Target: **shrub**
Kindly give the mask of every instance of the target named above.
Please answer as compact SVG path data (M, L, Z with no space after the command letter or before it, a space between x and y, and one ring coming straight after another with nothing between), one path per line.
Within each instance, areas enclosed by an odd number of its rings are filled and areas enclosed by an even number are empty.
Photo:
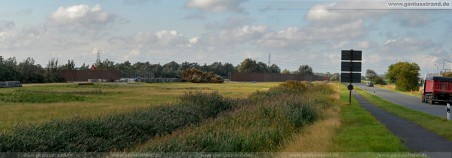
M188 81L194 83L223 83L224 81L220 76L215 74L211 72L204 72L194 68L190 68L192 69L185 70L183 73L183 80Z

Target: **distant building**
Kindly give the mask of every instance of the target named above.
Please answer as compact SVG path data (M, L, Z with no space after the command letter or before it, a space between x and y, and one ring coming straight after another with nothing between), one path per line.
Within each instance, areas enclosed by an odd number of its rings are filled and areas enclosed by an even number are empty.
M121 77L121 73L120 71L112 70L58 70L57 72L59 76L63 77L65 80L69 82L82 81L86 82L90 79L104 80L108 81L112 81L119 80Z
M255 81L258 82L282 82L290 80L305 81L320 81L327 80L326 78L322 76L312 75L292 74L269 73L268 73L246 73L232 72L229 77L230 81L247 82Z

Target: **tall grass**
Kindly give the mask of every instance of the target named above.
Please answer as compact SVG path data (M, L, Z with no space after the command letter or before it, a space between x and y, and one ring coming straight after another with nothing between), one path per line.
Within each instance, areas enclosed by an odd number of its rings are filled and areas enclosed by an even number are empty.
M143 108L121 114L89 119L80 118L76 118L68 120L56 120L40 125L22 125L15 128L11 133L0 133L0 152L67 152L120 151L135 144L144 142L154 136L167 134L179 128L192 124L197 124L203 120L214 117L222 111L228 110L240 105L240 100L235 100L227 99L216 93L204 94L206 93L188 93L180 98L180 102L171 105Z
M134 150L150 152L248 152L277 151L285 141L290 140L293 135L306 125L312 123L320 117L320 110L332 105L330 97L333 92L332 88L323 84L315 84L291 81L283 84L266 92L257 92L248 97L253 102L248 105L240 107L234 111L224 113L215 119L206 121L203 124L174 132L172 134L154 138L143 145L135 148Z

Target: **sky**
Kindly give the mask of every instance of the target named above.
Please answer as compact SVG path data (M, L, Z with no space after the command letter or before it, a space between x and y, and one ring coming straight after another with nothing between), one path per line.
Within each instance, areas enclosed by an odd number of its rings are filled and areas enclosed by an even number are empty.
M387 0L215 0L66 0L59 1L51 0L15 0L13 1L0 1L0 54L3 58L16 57L19 62L31 57L39 64L45 67L50 59L55 58L62 64L69 60L74 60L77 66L95 63L98 50L102 61L106 59L116 62L146 62L163 64L171 61L204 63L209 64L213 62L228 62L236 65L248 58L267 63L275 64L281 68L294 71L301 65L310 65L314 72L340 72L340 60L341 50L362 50L363 54L362 68L364 74L366 69L373 69L379 74L384 74L389 66L399 61L415 62L421 67L421 73L433 73L442 68L451 69L452 53L452 0L442 0L451 6L433 7L390 7ZM433 2L426 0L399 0L399 2Z

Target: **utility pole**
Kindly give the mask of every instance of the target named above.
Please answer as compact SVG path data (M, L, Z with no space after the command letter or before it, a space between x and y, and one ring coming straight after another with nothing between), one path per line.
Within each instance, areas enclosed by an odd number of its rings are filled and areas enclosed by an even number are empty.
M446 72L445 65L445 61L446 61L450 63L452 63L452 62L447 59L443 58L442 57L443 61L443 71ZM452 65L451 68L449 71L451 71L452 69Z
M101 51L97 50L97 57L96 62L99 63L101 62L100 57L100 52Z
M440 73L438 71L438 67L439 65L434 63L434 64L436 67L436 73Z

